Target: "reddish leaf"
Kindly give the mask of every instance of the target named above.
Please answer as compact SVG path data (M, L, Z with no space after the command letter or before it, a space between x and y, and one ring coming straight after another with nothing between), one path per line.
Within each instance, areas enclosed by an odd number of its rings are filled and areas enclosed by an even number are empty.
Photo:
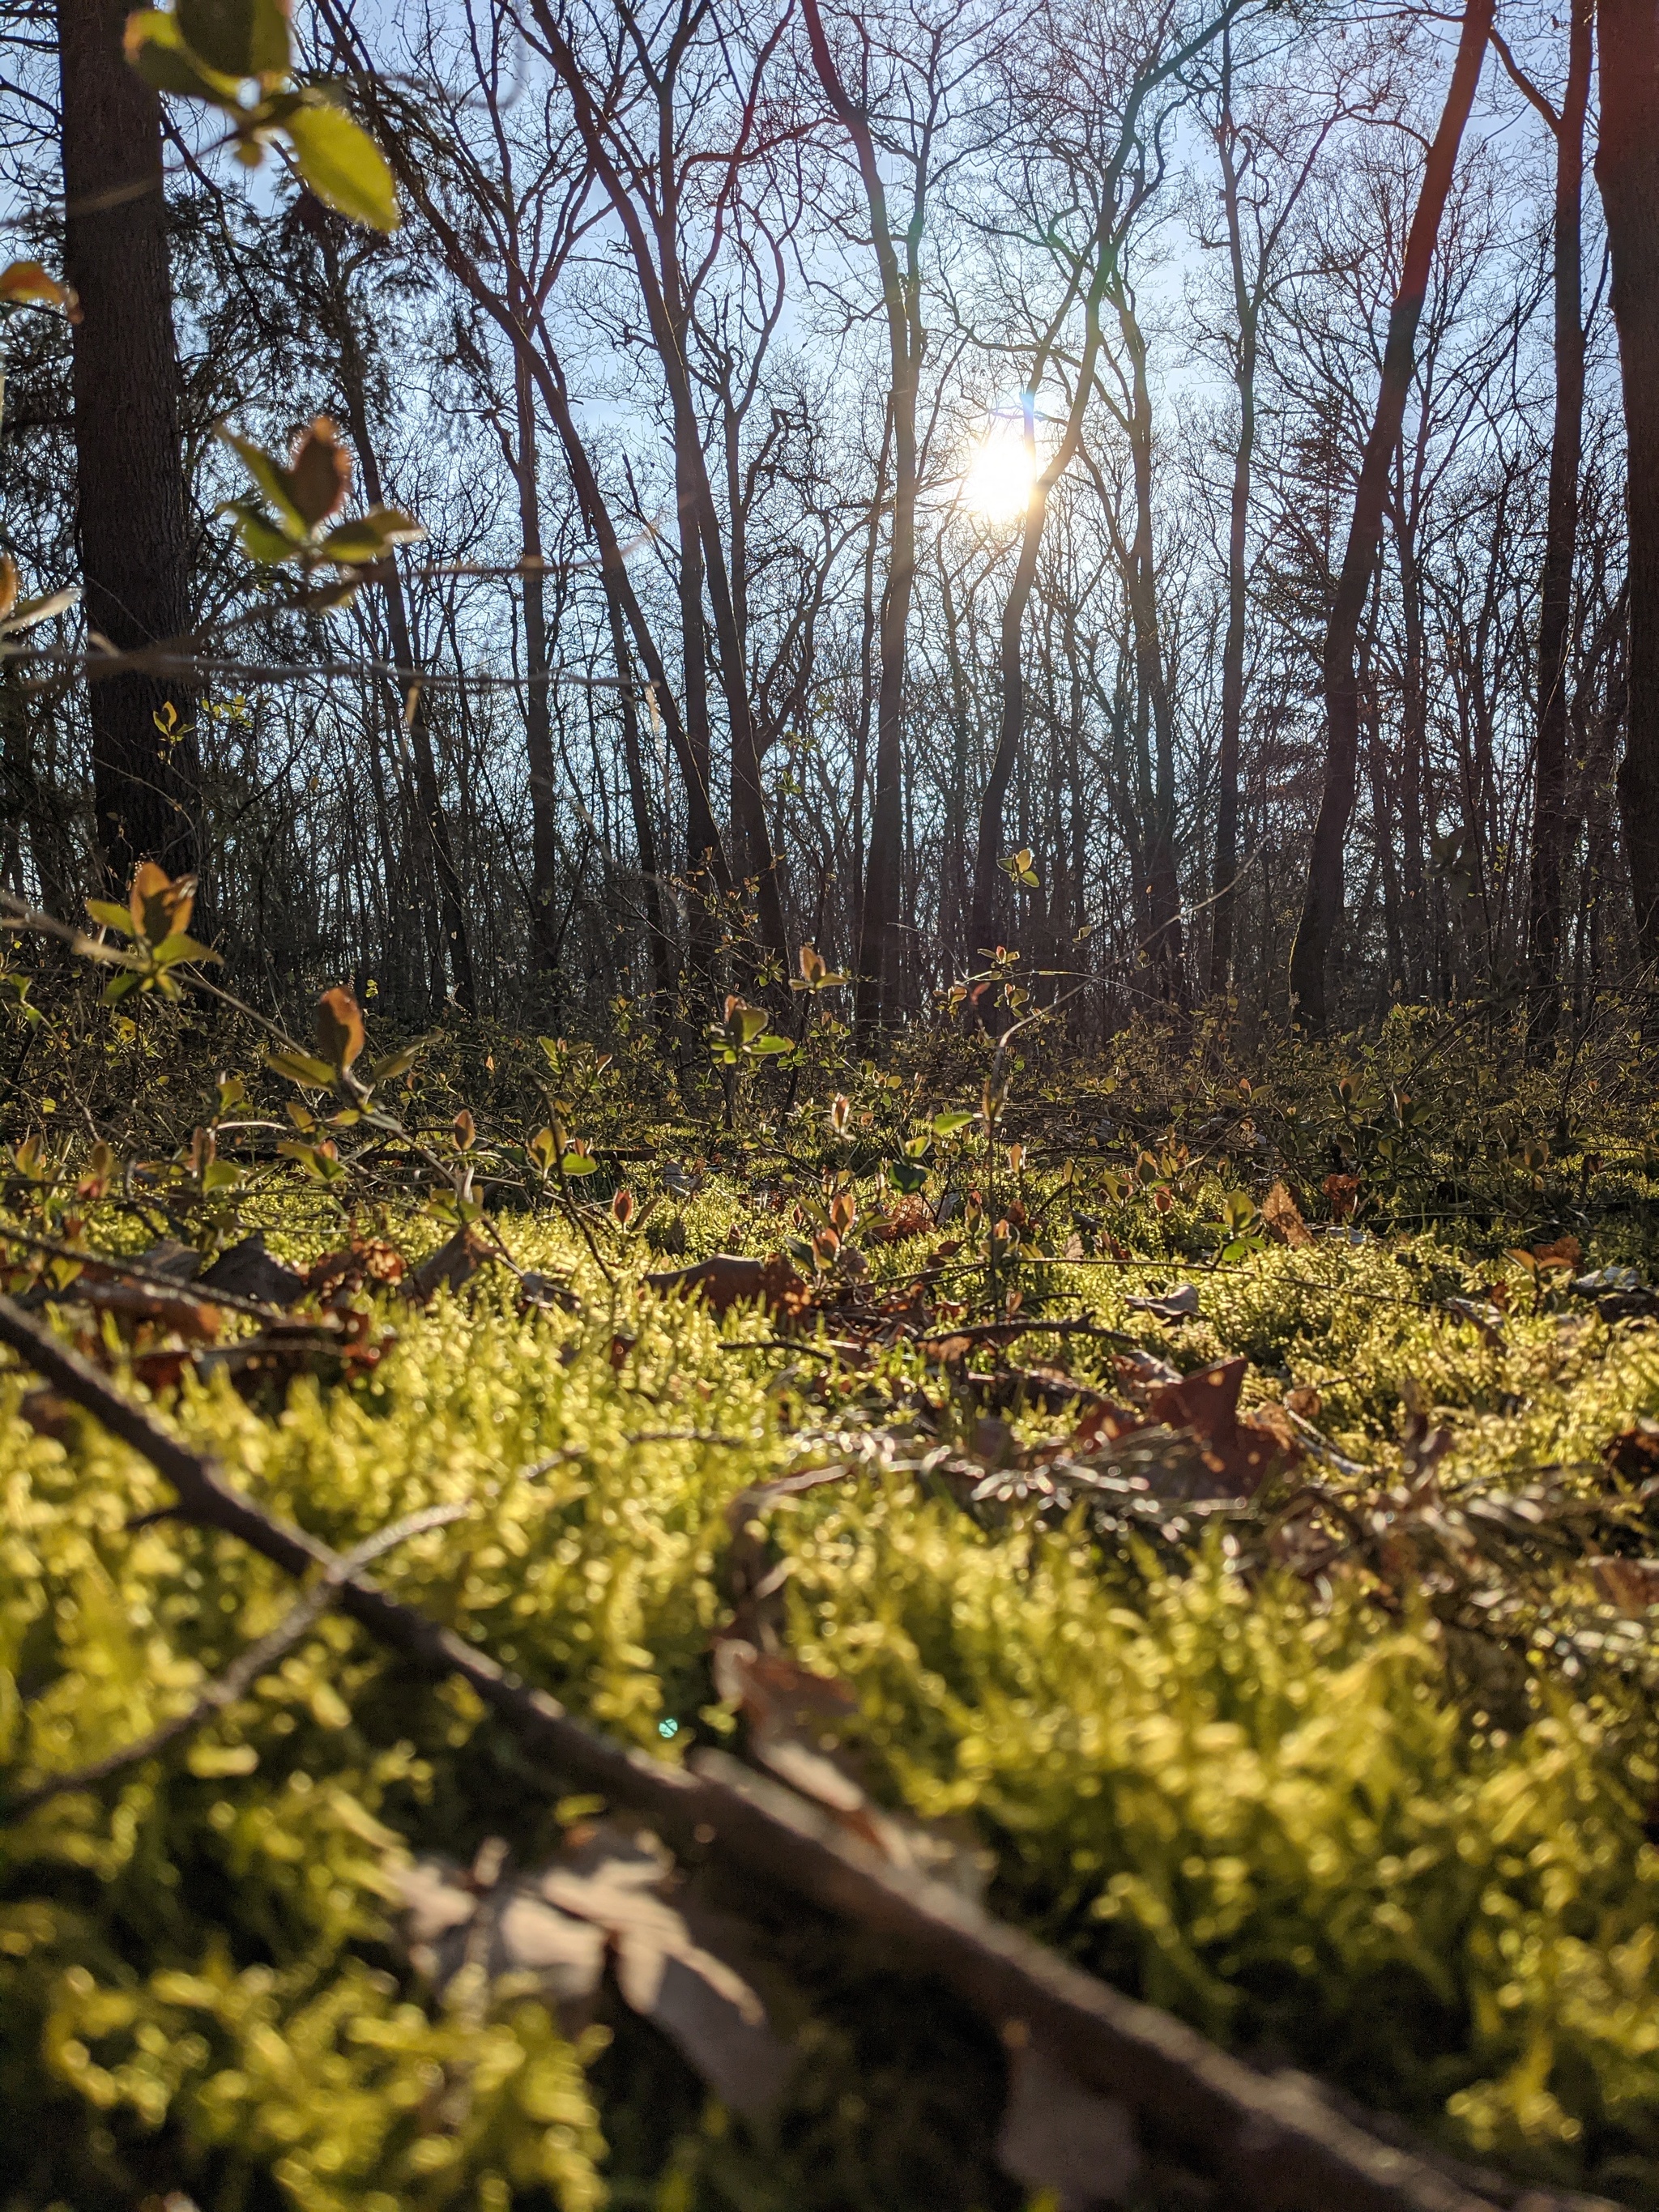
M1340 1220L1350 1218L1357 1208L1359 1187L1358 1177L1350 1174L1333 1173L1325 1178L1322 1188L1334 1218Z
M1158 1386L1147 1392L1146 1405L1152 1417L1172 1428L1188 1428L1201 1443L1206 1468L1226 1486L1228 1495L1252 1496L1277 1459L1292 1462L1301 1455L1294 1442L1280 1437L1263 1421L1238 1417L1238 1400L1249 1363L1241 1356L1189 1375L1177 1383Z
M339 1073L349 1067L361 1053L366 1039L362 1015L351 993L337 986L324 994L316 1010L316 1032L321 1055Z

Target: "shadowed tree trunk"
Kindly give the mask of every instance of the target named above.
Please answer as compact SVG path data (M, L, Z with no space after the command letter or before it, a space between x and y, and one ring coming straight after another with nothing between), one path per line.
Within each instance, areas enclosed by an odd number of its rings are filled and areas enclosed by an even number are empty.
M67 277L80 296L82 319L74 332L72 379L76 463L76 523L88 626L130 652L185 632L190 625L189 557L179 421L179 375L172 319L159 99L126 64L122 47L125 0L58 0ZM138 860L152 856L174 874L194 869L198 854L198 750L189 716L192 686L179 680L127 672L90 684L94 797L101 865L114 887L124 887ZM170 742L155 719L172 707L180 734Z
M1434 247L1492 23L1495 0L1468 0L1446 100L1426 161L1390 318L1376 405L1358 481L1350 531L1330 611L1324 652L1327 745L1321 801L1313 836L1303 908L1290 962L1291 991L1298 1024L1316 1035L1327 1026L1326 964L1343 908L1345 842L1357 787L1359 711L1358 634L1380 541L1385 498L1413 371L1415 343Z
M1556 137L1553 252L1553 349L1555 386L1538 641L1537 728L1528 909L1528 1052L1536 1057L1548 1051L1559 1024L1563 918L1562 878L1569 839L1569 702L1567 680L1582 453L1586 350L1582 305L1582 199L1584 132L1593 62L1595 0L1571 0L1567 78L1560 113L1511 65L1511 70Z
M1599 11L1601 136L1595 168L1604 206L1612 264L1612 307L1619 335L1626 434L1629 621L1626 744L1619 775L1620 811L1640 948L1646 962L1659 960L1659 9L1653 0L1602 0Z
M860 1030L896 1018L899 1011L902 835L902 720L908 630L915 575L915 519L918 483L917 410L922 349L919 255L927 198L925 165L917 174L910 221L902 236L907 258L901 267L874 139L867 117L849 96L830 49L817 0L805 0L805 15L814 64L828 100L853 143L866 198L882 289L888 339L888 435L893 457L893 505L887 576L879 613L879 670L873 800L858 944L854 1014Z
M1247 628L1248 537L1256 428L1255 383L1261 292L1246 276L1240 205L1237 133L1231 106L1232 64L1231 40L1224 40L1221 66L1222 104L1216 136L1221 165L1230 266L1237 326L1233 378L1240 410L1230 500L1227 575L1227 621L1224 646L1209 986L1212 996L1224 996L1232 981L1239 791L1239 760L1243 720Z
M465 896L441 799L428 708L428 695L415 672L413 641L403 581L394 551L381 565L389 640L399 678L400 706L412 757L416 799L435 877L441 932L456 1001L469 1015L477 1012L476 988ZM347 290L325 216L317 226L330 284L338 356L337 373L367 501L372 507L384 503L384 489L368 416L366 368ZM434 1009L442 1006L448 988L443 958L430 981Z

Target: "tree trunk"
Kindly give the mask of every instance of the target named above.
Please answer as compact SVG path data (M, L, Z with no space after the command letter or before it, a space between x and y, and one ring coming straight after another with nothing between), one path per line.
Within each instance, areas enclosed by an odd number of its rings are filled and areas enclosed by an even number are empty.
M179 421L179 374L172 318L159 100L126 62L122 46L125 0L58 0L67 277L80 296L82 319L73 335L72 386L77 471L76 523L88 626L129 652L179 635L190 629L189 553ZM127 672L91 682L90 708L94 812L103 869L112 887L123 889L138 860L151 856L174 874L193 870L198 860L198 753L189 715L193 684ZM155 720L172 707L182 733L170 743Z
M1438 127L1430 147L1390 318L1377 403L1358 477L1350 532L1331 609L1324 650L1327 746L1321 801L1312 840L1303 908L1289 966L1291 994L1299 1025L1316 1035L1327 1028L1326 964L1343 908L1345 842L1357 787L1359 713L1358 638L1380 538L1385 496L1413 372L1415 343L1436 240L1492 27L1495 0L1468 0L1455 65Z
M442 949L431 984L434 1010L442 1007L452 976L456 1001L469 1015L477 1012L475 981L464 892L442 805L430 726L428 691L415 675L413 645L402 577L394 551L381 566L389 640L396 668L411 672L399 681L400 708L411 752L416 800L435 878ZM368 419L366 373L349 304L331 246L324 244L334 301L339 382L367 500L372 506L384 503L384 489Z
M665 926L658 852L646 784L640 739L638 710L628 653L623 612L615 591L607 587L605 598L612 652L622 687L619 695L624 759L641 884L654 998L653 1018L665 1034L672 1028L676 990L675 947Z
M549 691L550 659L540 514L535 403L527 339L521 337L514 348L516 450L506 456L516 483L525 569L521 580L526 651L526 741L532 823L531 940L537 967L545 974L557 968L555 902L557 889L557 782Z
M918 468L916 420L922 346L917 257L926 191L926 179L919 174L907 237L908 263L900 268L875 143L867 118L849 97L829 46L817 0L805 0L805 18L816 71L830 105L852 141L863 184L883 293L889 348L889 422L894 466L893 510L886 581L881 601L876 754L871 830L861 905L855 989L855 1019L861 1032L897 1018L900 986L899 923L902 901L902 722L908 621L915 575L915 520Z
M1153 754L1147 853L1151 927L1147 949L1163 1000L1185 1010L1188 999L1176 845L1174 717L1164 665L1153 525L1152 408L1145 337L1126 288L1115 286L1115 301L1132 369L1132 403L1128 425L1136 521L1124 579L1133 625L1137 683L1151 714Z
M1546 546L1541 574L1538 660L1538 718L1528 913L1528 1052L1540 1056L1552 1043L1559 1023L1563 904L1562 876L1567 848L1569 727L1568 668L1585 385L1585 343L1582 303L1582 195L1584 133L1593 59L1595 0L1571 0L1567 81L1556 130L1553 290L1554 409L1547 498Z
M1626 434L1629 619L1626 742L1619 776L1619 796L1639 944L1644 962L1659 961L1659 12L1652 0L1601 0L1599 11L1601 136L1595 167L1606 216L1612 265L1611 303L1619 335Z
M1211 995L1224 998L1231 985L1234 947L1234 884L1237 873L1240 754L1243 705L1248 592L1247 548L1256 422L1255 382L1259 345L1260 295L1249 283L1245 270L1234 124L1231 107L1231 56L1230 40L1223 40L1223 107L1217 133L1238 337L1233 377L1241 407L1230 498L1227 581L1227 621L1224 646L1209 981Z

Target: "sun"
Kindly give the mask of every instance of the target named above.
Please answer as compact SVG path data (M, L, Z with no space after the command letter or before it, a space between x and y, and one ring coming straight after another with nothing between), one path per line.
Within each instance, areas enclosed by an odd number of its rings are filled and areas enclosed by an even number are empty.
M977 447L965 476L964 494L969 510L991 525L1006 524L1022 519L1030 506L1037 472L1035 455L1018 422L994 422Z

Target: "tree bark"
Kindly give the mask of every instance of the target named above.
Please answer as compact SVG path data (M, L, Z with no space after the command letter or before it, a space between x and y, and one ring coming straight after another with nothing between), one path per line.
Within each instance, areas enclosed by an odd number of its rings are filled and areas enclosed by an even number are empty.
M393 551L381 565L389 640L396 668L410 673L400 682L392 711L401 714L410 746L416 799L435 879L441 953L430 984L434 1011L442 1006L452 981L456 1001L469 1015L477 1012L476 988L465 896L442 805L425 687L418 683L403 579ZM331 286L338 356L337 376L367 500L372 507L384 503L384 489L368 416L366 368L352 312L331 240L323 235L323 249Z
M1415 343L1433 252L1492 22L1495 0L1468 0L1452 76L1437 131L1430 147L1391 313L1378 397L1358 477L1348 538L1328 620L1323 660L1328 737L1322 794L1311 847L1302 912L1290 963L1290 988L1298 1024L1313 1034L1323 1034L1327 1025L1326 964L1343 908L1345 842L1356 793L1359 726L1358 633L1378 550L1389 476L1398 443L1413 371Z
M1235 125L1231 108L1231 55L1230 40L1224 40L1222 61L1222 109L1217 132L1237 333L1233 378L1241 406L1230 498L1227 579L1227 620L1223 653L1220 740L1218 751L1214 878L1212 913L1208 990L1216 998L1225 996L1232 980L1235 881L1237 867L1239 780L1247 630L1247 549L1256 424L1255 381L1259 345L1260 295L1248 280L1244 262Z
M88 627L128 652L181 635L190 628L189 557L158 99L126 63L122 46L125 0L58 0L63 170L66 204L65 269L82 310L73 339L72 385L76 463L76 526ZM138 860L152 857L176 875L198 864L199 757L189 714L194 688L181 680L125 672L89 684L95 830L104 872L112 888L123 889ZM170 742L155 719L172 707L181 734Z
M1619 336L1626 435L1629 617L1626 741L1619 775L1620 812L1640 949L1645 962L1659 961L1659 11L1653 0L1601 0L1599 9L1601 135L1595 167L1606 216L1612 267L1611 301Z
M557 889L557 782L549 690L550 659L539 501L538 438L533 386L527 338L521 335L514 349L516 450L505 455L515 481L525 569L521 580L526 651L526 743L532 820L531 939L537 966L545 974L557 969L558 949L554 907Z
M1538 643L1538 716L1528 914L1528 1052L1539 1056L1551 1045L1559 1023L1563 904L1562 878L1567 848L1569 727L1568 667L1581 465L1585 374L1585 342L1582 303L1582 198L1584 135L1593 59L1595 0L1571 0L1568 74L1560 114L1556 120L1553 270L1553 340L1555 388Z
M863 185L883 294L889 349L888 430L893 459L893 507L886 580L880 605L878 691L873 799L857 953L855 1020L862 1031L897 1018L901 970L898 926L902 904L902 726L908 622L915 576L915 516L918 484L917 409L923 345L917 253L926 201L926 179L919 175L906 240L907 265L900 264L872 132L866 117L850 98L829 46L817 0L803 0L813 63L827 99L852 142Z
M672 1029L677 980L675 948L665 925L657 844L645 779L640 738L638 708L628 652L623 611L615 589L605 588L607 618L613 656L622 688L619 694L624 761L641 878L653 990L653 1019L665 1035Z

